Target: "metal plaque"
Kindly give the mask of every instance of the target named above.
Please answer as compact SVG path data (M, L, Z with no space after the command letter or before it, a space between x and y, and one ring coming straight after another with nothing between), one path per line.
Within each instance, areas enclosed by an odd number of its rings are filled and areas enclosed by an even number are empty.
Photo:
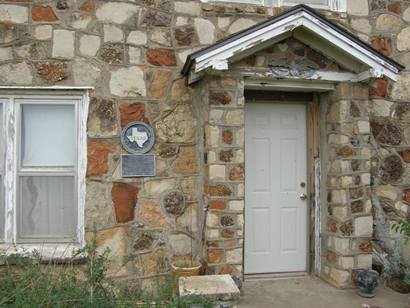
M155 155L151 154L141 155L125 154L127 155L121 155L121 177L141 177L156 176L156 168Z
M152 128L146 124L142 122L132 122L122 130L121 142L126 151L133 154L144 154L148 152L153 146L155 141L155 137Z

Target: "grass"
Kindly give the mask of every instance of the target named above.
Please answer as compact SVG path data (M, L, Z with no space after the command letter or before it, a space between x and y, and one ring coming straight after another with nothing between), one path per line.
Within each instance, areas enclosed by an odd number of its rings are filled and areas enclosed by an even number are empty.
M80 266L73 261L62 265L49 263L45 265L39 254L33 253L22 255L11 255L3 258L3 264L0 268L0 307L97 307L101 308L118 307L167 307L184 308L196 304L196 307L213 307L212 303L201 297L195 296L180 298L173 294L173 282L171 278L166 282L158 284L155 293L146 291L127 283L121 283L113 280L107 276L109 249L98 255L96 249L96 244L94 240L83 249L75 253L85 255L86 261Z

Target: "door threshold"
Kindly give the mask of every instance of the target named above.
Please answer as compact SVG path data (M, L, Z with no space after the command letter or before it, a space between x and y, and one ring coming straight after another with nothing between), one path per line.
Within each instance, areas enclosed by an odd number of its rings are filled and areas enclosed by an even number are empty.
M298 278L307 277L311 275L307 272L286 272L282 273L276 273L246 274L244 276L244 280L247 281L266 280L287 279Z

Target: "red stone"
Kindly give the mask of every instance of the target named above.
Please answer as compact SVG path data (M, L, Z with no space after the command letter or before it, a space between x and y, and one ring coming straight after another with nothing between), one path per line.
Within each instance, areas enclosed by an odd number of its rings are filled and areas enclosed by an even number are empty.
M168 88L171 80L172 72L170 71L160 70L156 70L153 75L151 83L149 89L151 97L156 99L160 99L164 98L167 94L168 92Z
M115 149L115 145L107 141L92 141L88 143L88 155L87 176L101 176L107 173L108 169L108 155L114 153Z
M213 200L209 202L209 209L216 210L222 210L226 209L226 202L222 200Z
M221 267L219 271L219 274L231 274L232 272L232 267L228 265L225 265Z
M93 12L95 9L95 5L94 0L85 0L81 6L80 5L80 10L87 12Z
M377 79L376 82L376 87L374 88L370 88L369 91L369 95L372 96L385 97L386 95L389 83L388 80L384 79Z
M407 149L405 150L400 153L404 161L404 162L409 163L410 163L410 149Z
M148 119L146 119L145 114L145 107L144 103L124 103L119 106L120 115L120 123L122 128L126 127L130 122L140 121L148 123Z
M233 134L231 130L227 129L223 130L222 134L223 142L226 144L232 144L233 138Z
M370 240L365 240L361 242L359 246L360 250L364 252L368 252L368 253L372 252L372 241Z
M113 183L112 190L111 189L112 200L114 204L116 219L117 223L125 223L134 220L134 209L136 205L138 194L138 188L126 183Z
M345 157L354 156L355 154L354 150L351 148L347 146L345 146L340 149L339 148L338 154L343 157Z
M336 261L337 259L337 254L332 251L327 251L326 256L327 261L332 262Z
M332 220L329 220L327 224L328 230L329 231L334 233L337 232L337 228L338 229L336 221Z
M234 166L230 171L229 176L229 180L234 181L239 181L244 179L244 170L242 166Z
M211 263L220 263L223 261L224 257L224 250L220 249L211 249L209 250L208 251L208 262Z
M403 201L404 201L409 204L410 204L410 189L405 189L403 192Z
M392 53L392 44L391 39L392 38L379 36L380 37L373 38L371 41L371 43L373 47L384 55L386 56L390 56Z
M158 48L156 49L148 49L146 53L146 57L148 62L151 64L158 66L176 66L176 59L173 50L164 48Z
M235 231L230 229L223 229L221 233L222 237L227 238L231 238L235 236Z
M58 20L58 19L51 7L47 6L34 6L31 11L32 16L32 20L35 21L41 22L42 21L53 22Z
M388 4L388 9L389 11L394 13L398 15L402 14L401 13L401 5L399 1L393 3L389 5Z

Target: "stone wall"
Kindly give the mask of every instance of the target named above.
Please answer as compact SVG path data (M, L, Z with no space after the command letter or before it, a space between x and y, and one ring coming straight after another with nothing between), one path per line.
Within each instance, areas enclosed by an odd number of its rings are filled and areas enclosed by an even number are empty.
M193 102L193 89L187 87L179 72L187 55L220 39L285 10L260 6L222 3L203 3L197 1L149 0L122 1L82 0L0 0L0 85L40 85L93 86L88 125L88 156L86 216L86 228L89 232L95 224L100 247L111 247L114 257L112 273L118 276L146 277L146 281L169 271L169 259L174 255L195 253L201 255L202 243L202 223L210 226L205 236L211 249L206 253L211 272L226 272L241 273L243 204L240 200L243 195L243 115L242 82L237 79L205 80L195 93L202 93L207 107L202 107L200 99ZM360 116L348 115L348 125L358 124L358 130L367 129L359 124L370 114L371 128L382 148L380 157L373 158L383 166L382 186L378 189L386 212L406 218L410 202L409 157L410 130L409 125L410 75L406 68L396 84L383 79L375 81L371 86L368 104L364 93L353 97L341 107L359 111ZM408 1L371 0L367 1L348 0L348 13L323 12L327 17L353 32L382 52L405 65L410 66L410 10ZM119 174L119 155L125 152L121 149L119 136L122 128L132 121L143 121L153 126L158 141L152 152L157 155L157 174L156 178L122 179ZM346 197L346 207L334 205L337 213L347 216L329 224L329 229L336 230L330 239L342 239L355 229L355 223L362 218L368 228L370 221L368 202L357 202L354 193L368 194L368 166L360 165L360 176L350 166L342 178L336 180L340 198ZM368 247L361 258L349 259L347 251L329 257L339 270L349 270L361 262L368 264ZM342 149L354 132L344 134L345 127L334 127L334 149ZM347 150L334 154L346 161L356 161ZM355 240L347 240L350 250L362 246ZM122 267L122 256L133 256L132 261ZM202 213L205 205L210 209L205 223ZM366 133L360 131L360 142L366 142ZM355 152L355 144L350 144L355 156L368 154ZM202 144L202 129L206 132L205 145ZM360 177L360 189L356 191L356 183ZM332 104L339 104L336 97ZM346 276L342 271L341 280Z

